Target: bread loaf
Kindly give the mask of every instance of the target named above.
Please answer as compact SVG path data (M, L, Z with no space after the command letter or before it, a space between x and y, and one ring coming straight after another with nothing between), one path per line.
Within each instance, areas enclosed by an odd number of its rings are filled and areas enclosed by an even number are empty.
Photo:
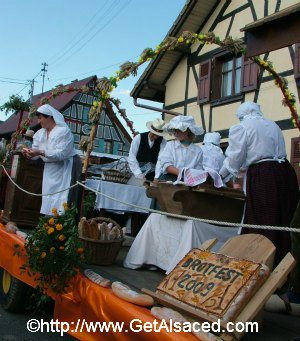
M88 278L93 282L103 287L110 287L111 283L111 281L102 277L102 276L98 274L90 269L85 269L84 271L84 275Z
M141 294L133 290L128 286L120 282L113 282L112 285L112 289L115 295L120 298L126 301L142 306L151 306L155 303L154 302L153 298L150 296L145 294Z
M98 224L95 220L91 220L91 222L89 224L89 235L88 237L92 239L96 239L96 240L100 239L100 232L98 228Z
M80 220L78 227L78 233L79 237L88 237L89 235L89 224L84 216Z

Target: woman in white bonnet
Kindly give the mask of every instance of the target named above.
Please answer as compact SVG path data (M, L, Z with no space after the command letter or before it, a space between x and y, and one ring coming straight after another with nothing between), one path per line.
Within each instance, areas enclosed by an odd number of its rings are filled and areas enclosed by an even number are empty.
M166 180L175 181L184 167L203 170L203 154L201 149L193 143L195 136L204 134L204 130L196 125L193 116L176 116L168 123L164 125L164 130L175 136L176 140L169 141L162 152L159 156L159 160L163 173L160 177L161 180Z
M41 105L37 110L37 114L38 121L42 128L37 131L34 135L32 148L24 148L22 152L25 157L35 159L40 158L45 162L43 177L42 194L54 193L70 187L72 175L75 176L73 165L73 161L76 166L77 175L78 177L78 169L81 164L74 148L74 142L73 135L64 120L63 115L49 104ZM69 191L65 191L54 195L44 196L42 198L41 214L52 215L52 209L55 208L59 211L63 211L63 204L68 202Z
M231 127L229 131L229 144L225 153L226 157L222 168L219 174L224 178L228 178L228 175L236 177L242 167L246 169L246 184L244 189L246 196L246 205L245 210L244 223L249 224L283 226L289 226L298 201L298 186L296 174L292 166L286 158L285 142L282 132L276 123L268 119L264 118L259 105L252 102L245 102L239 106L237 113L240 123ZM290 249L290 236L288 232L258 229L251 229L243 228L241 233L259 233L269 238L276 245L275 266L283 258Z
M202 149L203 155L203 164L205 170L207 168L215 170L217 173L222 168L223 162L225 158L224 154L220 146L221 135L217 132L209 132L204 135L203 145L199 147Z

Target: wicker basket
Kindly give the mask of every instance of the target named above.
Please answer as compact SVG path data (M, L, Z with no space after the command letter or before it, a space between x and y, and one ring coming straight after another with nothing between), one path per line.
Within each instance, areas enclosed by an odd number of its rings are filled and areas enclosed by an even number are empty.
M124 238L116 239L115 240L105 241L93 239L87 237L81 236L80 239L86 251L87 262L90 264L99 265L109 265L113 264L116 259L122 245L124 241ZM113 225L121 229L120 225L112 219L103 217L93 218L88 220L89 223L93 220L99 223L105 222L109 223L113 223Z
M103 169L102 171L102 175L103 173L102 179L107 181L125 184L127 184L128 180L130 179L131 175L127 161L125 158L120 158L116 164L116 169ZM122 160L126 160L122 162L124 162L124 166L120 169L117 168Z

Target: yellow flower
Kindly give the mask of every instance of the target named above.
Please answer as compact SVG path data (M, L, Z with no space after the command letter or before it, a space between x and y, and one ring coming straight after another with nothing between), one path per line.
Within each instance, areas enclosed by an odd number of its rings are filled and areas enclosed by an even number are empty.
M46 257L46 252L42 252L40 256L42 259Z
M54 218L50 218L48 221L49 224L52 225L54 224Z
M98 106L98 102L97 101L93 101L93 106L96 107Z
M180 43L184 41L184 38L183 37L179 37L178 40L179 44Z
M49 235L53 233L55 232L53 231L55 231L53 227L50 227L47 232L48 234Z
M65 211L69 210L68 209L68 204L65 202L62 204Z
M55 247L51 247L50 249L50 253L54 253L55 251Z
M65 236L62 234L61 235L60 234L58 238L60 241L64 241L65 240Z
M62 224L57 224L56 226L56 230L59 231L61 231L63 228Z
M77 247L77 252L78 254L82 254L84 252L84 248L80 247L78 249Z
M57 215L58 213L56 208L52 208L52 211L51 209L52 214Z

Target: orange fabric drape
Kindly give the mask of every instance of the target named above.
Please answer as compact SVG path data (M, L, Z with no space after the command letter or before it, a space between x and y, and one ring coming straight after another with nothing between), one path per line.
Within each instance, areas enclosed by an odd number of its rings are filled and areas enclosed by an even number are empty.
M136 331L144 323L148 322L148 327L155 319L148 309L138 306L122 300L115 296L111 289L101 287L92 282L80 273L73 280L70 286L71 290L66 294L55 297L55 309L54 318L60 321L69 323L69 334L78 339L87 341L98 340L118 340L122 341L137 340L149 340L170 341L175 339L179 341L194 341L198 339L190 333L179 332L181 333L169 332L164 327L158 332L151 332L143 331L135 332L130 329L130 324ZM14 234L7 233L0 223L0 266L5 269L17 278L31 286L35 286L34 278L25 273L21 273L20 267L25 263L26 258L24 251L20 258L17 255L13 256L15 249L14 245L18 245L22 248L24 241ZM111 322L124 322L123 332L113 332L111 328L109 332L101 332L98 330L94 332L87 330L86 325L90 322Z

